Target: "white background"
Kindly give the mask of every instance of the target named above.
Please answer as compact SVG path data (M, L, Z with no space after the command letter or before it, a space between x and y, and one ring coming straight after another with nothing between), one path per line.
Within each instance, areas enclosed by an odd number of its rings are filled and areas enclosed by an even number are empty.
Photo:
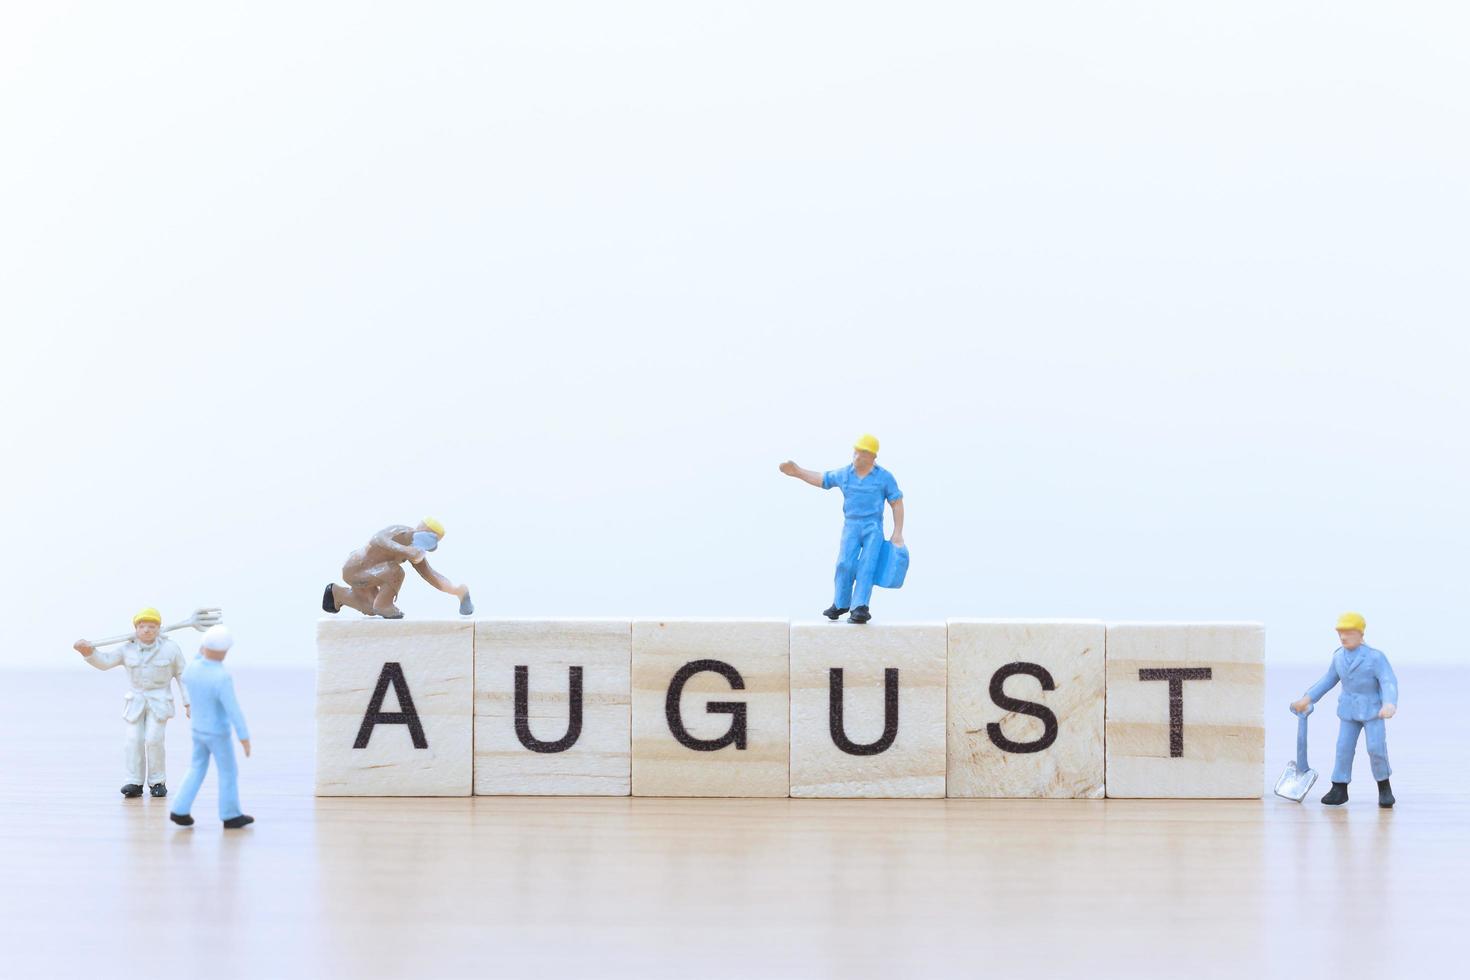
M1341 609L1365 612L1371 641L1399 662L1462 662L1470 545L1466 364L1470 349L1470 64L1463 4L1271 3L641 4L5 4L0 33L0 217L5 663L74 666L73 639L125 631L134 608L155 603L173 620L199 604L222 604L240 637L232 662L310 665L321 588L376 529L433 514L449 528L434 565L470 585L482 616L813 616L829 603L841 500L777 474L785 457L817 469L844 464L853 437L872 430L906 494L913 565L905 589L875 595L878 621L994 616L1264 620L1271 662L1326 663ZM410 575L401 603L412 617L452 616L456 603Z

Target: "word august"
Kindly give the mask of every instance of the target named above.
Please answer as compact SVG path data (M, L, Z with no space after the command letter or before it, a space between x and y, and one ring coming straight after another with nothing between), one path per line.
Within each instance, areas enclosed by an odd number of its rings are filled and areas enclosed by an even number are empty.
M319 626L317 793L321 795L577 795L847 797L1259 797L1263 778L1264 635L1260 625L953 620L944 623L870 626L774 621L323 621Z

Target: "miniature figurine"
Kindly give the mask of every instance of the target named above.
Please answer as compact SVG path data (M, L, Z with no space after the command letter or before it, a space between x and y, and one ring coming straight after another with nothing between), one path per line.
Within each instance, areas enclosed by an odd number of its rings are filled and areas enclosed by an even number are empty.
M875 463L880 444L876 437L866 433L854 443L853 463L843 468L822 473L802 468L790 460L779 465L781 472L822 489L841 488L844 498L844 522L836 569L834 603L822 614L833 621L850 612L848 623L863 624L871 619L869 604L883 551L883 506L885 499L893 510L894 526L891 544L894 549L902 549L904 514L902 495L892 474ZM903 568L907 567L906 552L903 556Z
M190 769L170 812L170 819L183 827L194 823L190 810L213 757L219 776L218 812L225 829L238 829L254 822L254 817L242 813L238 797L236 761L230 739L232 726L247 759L251 751L248 728L236 698L232 679L222 664L233 643L233 635L227 626L216 625L205 633L198 656L184 671L183 680L200 712L192 718L193 749Z
M90 665L100 670L108 670L121 665L126 666L131 686L125 697L123 718L127 726L124 741L124 764L127 782L120 788L124 798L136 798L142 795L145 772L151 795L158 799L167 795L164 734L166 721L176 713L170 683L182 675L186 665L183 654L173 641L159 634L190 626L201 629L218 621L219 609L198 609L189 620L161 630L162 618L157 609L149 607L139 611L132 619L134 633L99 641L78 640L73 646ZM187 714L190 709L189 695L180 679L180 693ZM97 648L118 643L124 644L113 651L101 652Z
M1380 807L1391 808L1395 803L1389 780L1391 770L1387 756L1385 720L1395 717L1398 697L1397 680L1385 654L1363 643L1366 620L1359 613L1349 612L1339 617L1336 627L1341 643L1326 674L1290 707L1301 716L1341 680L1343 686L1336 711L1340 722L1331 790L1320 799L1323 804L1335 806L1345 804L1359 732L1365 732L1372 774L1378 785Z
M404 617L395 602L405 577L402 562L409 561L422 578L438 590L460 597L460 615L471 615L474 609L467 586L454 584L433 569L426 560L427 553L435 550L445 534L443 524L431 518L426 518L416 527L397 525L386 528L374 535L366 547L350 554L342 570L345 586L329 583L323 595L322 606L326 612L335 614L346 605L366 615L392 619Z

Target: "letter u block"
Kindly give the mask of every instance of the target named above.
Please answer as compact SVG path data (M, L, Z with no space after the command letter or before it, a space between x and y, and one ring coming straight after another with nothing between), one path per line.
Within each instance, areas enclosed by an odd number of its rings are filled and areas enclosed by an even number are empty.
M957 797L1012 798L1103 798L1104 790L1105 625L1099 621L1065 621L1037 622L951 619L948 625L949 660L948 709L948 796Z
M634 621L632 628L632 716L633 738L632 787L634 796L786 797L789 789L789 629L786 621Z
M471 792L474 635L471 621L322 620L318 624L316 794L322 796L466 796Z
M1258 624L1110 623L1107 627L1106 785L1109 798L1259 798L1263 792L1264 740L1264 628Z
M477 621L475 628L474 792L479 795L543 795L628 796L630 789L630 621L569 620L565 621Z
M945 746L946 629L943 624L919 625L880 624L857 627L824 621L791 625L791 796L796 797L944 797L946 769Z

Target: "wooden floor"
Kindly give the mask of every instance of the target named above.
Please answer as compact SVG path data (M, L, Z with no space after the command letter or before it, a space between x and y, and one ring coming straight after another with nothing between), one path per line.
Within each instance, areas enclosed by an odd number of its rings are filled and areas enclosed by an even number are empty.
M8 977L551 976L1239 976L1244 975L1437 976L1462 970L1470 871L1470 777L1457 705L1470 671L1398 669L1405 700L1388 730L1400 807L1380 812L1362 756L1351 803L1343 808L1300 805L1270 797L1248 802L682 801L651 799L315 799L312 795L312 673L255 671L233 664L257 753L242 765L242 800L258 824L226 835L215 819L212 774L194 810L200 824L186 832L166 821L166 802L119 797L121 674L99 675L79 663L64 671L6 674L7 689L20 695L7 706L0 795L1 915L8 937L0 973ZM1270 671L1267 783L1292 751L1293 723L1284 706L1316 673ZM1313 763L1328 770L1335 727L1330 710L1314 715ZM182 780L189 733L181 718L169 730L170 783Z

